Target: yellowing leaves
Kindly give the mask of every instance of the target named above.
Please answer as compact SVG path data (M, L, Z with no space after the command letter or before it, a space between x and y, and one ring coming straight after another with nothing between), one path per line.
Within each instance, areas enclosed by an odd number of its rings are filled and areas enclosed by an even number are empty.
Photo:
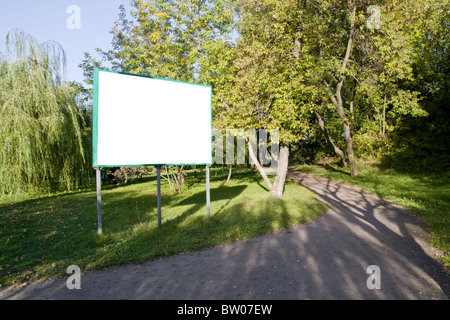
M157 31L153 32L150 36L151 41L154 42L158 41L159 40L161 36L161 32Z
M164 19L169 18L169 15L167 13L163 12L158 12L154 14L160 19Z
M150 9L153 9L154 7L150 2L141 0L135 0L135 2L137 6L138 7Z

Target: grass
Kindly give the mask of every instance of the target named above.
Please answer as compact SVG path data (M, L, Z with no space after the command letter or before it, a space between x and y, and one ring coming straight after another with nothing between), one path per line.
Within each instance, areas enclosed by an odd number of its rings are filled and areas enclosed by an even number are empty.
M36 199L26 199L0 202L0 286L25 283L40 279L64 276L69 265L78 265L82 272L132 262L138 263L164 256L231 242L271 232L313 219L326 211L326 205L316 200L317 196L295 183L287 181L283 200L272 199L258 173L243 171L233 172L232 181L224 186L227 172L213 169L211 179L211 218L206 217L205 191L204 176L200 173L197 181L191 176L187 178L188 188L180 195L171 194L166 181L162 181L162 229L157 228L156 187L156 176L145 177L143 181L121 186L103 186L102 195L103 223L103 236L97 236L96 194L94 189L66 194L52 195Z
M330 178L341 182L355 185L372 192L383 198L390 200L403 206L414 212L422 218L427 223L431 236L430 240L433 245L444 252L443 262L447 268L450 267L450 172L434 173L404 172L392 169L381 169L372 166L361 172L354 178L350 177L349 170L329 165L294 165L292 168Z

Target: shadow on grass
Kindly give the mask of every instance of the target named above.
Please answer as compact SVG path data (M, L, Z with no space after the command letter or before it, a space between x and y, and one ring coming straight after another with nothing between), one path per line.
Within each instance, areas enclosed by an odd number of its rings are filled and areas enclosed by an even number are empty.
M198 172L198 180L187 182L192 184L184 194L180 195L169 193L167 184L163 184L162 207L162 229L157 229L157 209L155 176L145 177L143 183L138 181L122 186L113 185L102 188L102 204L103 236L97 237L96 191L52 196L34 200L28 200L0 207L0 243L5 243L0 248L0 284L7 285L13 280L17 283L54 276L63 276L68 265L76 264L84 271L131 262L139 262L179 252L193 250L263 234L281 228L308 220L301 217L290 217L290 213L296 208L306 208L308 204L302 199L292 206L292 198L288 208L284 201L270 199L270 193L265 198L259 195L266 193L260 182L259 173L236 170L229 185L224 185L226 175L211 177L211 218L206 217L206 196L203 176ZM316 213L324 209L308 207Z
M441 290L448 295L448 280L442 279L439 266L435 262L414 239L410 226L416 222L415 218L396 206L356 189L322 179L296 174L291 179L321 196L333 207L333 211L314 223L291 232L282 232L274 237L262 237L242 242L228 249L183 256L181 260L163 259L162 264L153 264L138 278L140 272L127 272L120 280L127 286L102 284L103 291L112 297L153 299L157 298L176 299L265 299L297 299L400 299L421 297L422 292L432 293L434 288ZM301 199L299 189L294 189L295 196L291 203L268 198L257 200L249 198L261 189L250 185L245 189L221 186L213 189L225 192L228 187L236 197L242 197L242 201L230 203L207 219L203 212L189 213L192 206L197 206L196 200L203 202L204 190L183 197L164 198L186 218L167 220L161 229L143 223L127 237L121 238L120 232L95 239L114 239L109 243L99 243L78 261L70 261L78 264L83 271L130 262L139 262L177 253L235 241L271 232L279 228L307 221L320 210L308 210L322 207L321 203ZM383 290L368 290L366 268L375 263L382 271ZM295 216L289 214L292 207L311 212ZM130 190L126 191L133 200L140 199L141 195ZM28 299L37 296L35 292L30 291L23 293ZM252 180L252 175L234 181L245 185L243 181ZM67 266L61 261L53 260L61 270ZM428 278L439 284L446 284L441 288L432 286ZM226 201L226 196L219 196L214 202ZM426 277L419 276L418 270L424 270ZM386 211L386 219L382 219L381 211Z
M134 231L141 228L148 233L157 235L166 231L157 230L157 201L152 176L144 180L151 184L134 183L122 186L105 186L102 195L102 217L104 236L98 237L96 233L97 223L96 196L95 192L81 192L43 197L38 199L21 201L0 207L0 244L0 284L8 283L8 278L16 278L18 274L23 274L23 281L46 274L60 274L67 263L87 266L93 258L87 257L105 254L93 265L111 265L111 260L120 263L128 261L127 254L122 252L124 258L116 257L108 261L108 253L104 251L108 248L121 252L121 247L132 240ZM187 218L206 205L206 191L202 190L190 196L182 195L162 194L163 229L169 230L184 222ZM237 186L221 186L211 189L211 202L236 198L246 189L245 185ZM139 259L139 254L133 258ZM45 270L41 273L38 269Z
M203 194L196 194L191 197L178 203L177 205L194 205L178 216L163 223L162 229L143 228L134 233L132 240L120 244L119 252L140 252L136 256L130 257L129 260L141 262L161 256L165 256L187 251L201 249L219 244L224 244L269 233L317 218L318 213L325 213L324 204L316 202L307 203L303 200L294 200L292 207L302 208L300 214L292 214L284 201L275 199L267 198L254 202L241 202L230 205L230 201L219 208L213 208L210 219L202 214L193 214L199 212L198 204L193 200L200 196L203 200ZM244 186L236 187L220 187L216 190L231 189L227 191L237 197L245 190ZM229 199L225 196L220 196L219 199ZM104 267L100 265L96 267Z
M181 213L177 214L175 218L171 219L164 224L170 227L180 224L183 221L189 216L193 214L198 212L202 207L206 207L206 191L200 191L172 205L174 207L187 207L186 209L182 209ZM216 188L211 188L210 191L211 200L211 205L214 206L214 203L223 200L229 200L216 212L219 212L229 204L231 200L239 196L247 187L243 185L235 186L228 187L223 185Z

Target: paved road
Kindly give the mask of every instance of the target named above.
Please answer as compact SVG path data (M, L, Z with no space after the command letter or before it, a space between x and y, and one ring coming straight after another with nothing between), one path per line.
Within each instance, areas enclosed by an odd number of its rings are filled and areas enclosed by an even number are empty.
M137 265L132 264L89 273L81 275L81 290L67 290L66 279L56 279L33 284L20 288L8 288L0 292L0 299L213 299L416 299L449 299L450 277L436 260L442 254L429 245L424 225L417 217L401 207L355 187L341 184L322 178L290 170L289 178L318 194L328 203L330 208L326 214L311 222L286 229L276 233L199 251L181 254ZM381 289L368 289L367 281L371 274L366 273L370 265L379 266Z

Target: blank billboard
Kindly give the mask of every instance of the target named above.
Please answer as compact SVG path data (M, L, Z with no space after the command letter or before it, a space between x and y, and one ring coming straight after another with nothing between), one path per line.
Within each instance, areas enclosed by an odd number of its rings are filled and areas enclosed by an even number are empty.
M135 166L144 165L180 165L184 164L201 165L212 164L212 90L210 86L142 76L97 69L94 73L93 144L93 167L102 167Z

